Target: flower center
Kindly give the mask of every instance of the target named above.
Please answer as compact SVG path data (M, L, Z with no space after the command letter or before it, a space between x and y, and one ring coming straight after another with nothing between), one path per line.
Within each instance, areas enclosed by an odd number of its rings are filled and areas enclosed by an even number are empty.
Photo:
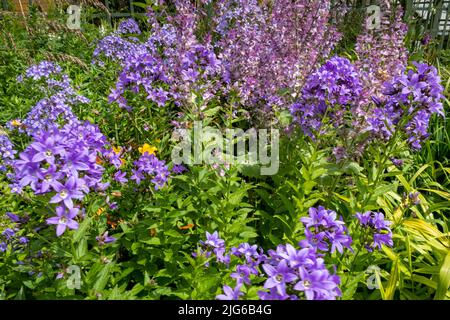
M66 224L67 220L67 218L65 217L61 217L59 220L59 224Z
M45 177L45 181L47 181L48 182L52 180L52 175L51 174L47 174Z
M59 194L61 198L65 199L68 195L68 194L67 190L62 190Z
M277 282L281 283L280 282L282 281L283 277L281 274L277 274L275 278Z
M305 280L304 282L303 280L303 286L307 289L309 289L311 286L311 282L309 280Z
M51 157L53 155L52 151L48 150L45 152L45 156L47 157Z

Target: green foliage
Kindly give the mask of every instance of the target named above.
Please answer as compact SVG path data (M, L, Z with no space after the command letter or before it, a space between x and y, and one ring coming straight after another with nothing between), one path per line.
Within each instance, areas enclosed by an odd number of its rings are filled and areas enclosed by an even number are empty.
M328 256L326 261L337 265L337 272L341 277L343 299L450 299L450 247L449 216L450 210L449 105L446 99L447 118L434 118L430 129L432 134L421 152L412 153L398 136L384 144L370 145L363 158L346 160L338 163L332 159L331 136L315 142L297 133L281 136L280 170L275 176L258 176L256 168L233 166L223 174L207 165L192 165L186 173L172 177L168 185L157 192L148 184L135 188L113 184L113 192L90 194L84 202L85 218L76 231L69 231L59 238L54 235L54 229L44 224L49 212L46 202L26 193L22 196L12 195L6 179L0 180L0 214L11 212L29 216L30 224L22 231L30 240L29 252L16 253L10 250L0 254L0 299L211 299L220 293L224 284L231 284L230 275L235 265L219 266L210 257L211 268L204 267L206 261L192 256L206 232L217 230L229 247L244 242L257 243L267 250L288 242L295 245L304 238L304 227L299 218L306 216L310 207L322 205L339 213L348 224L356 245L361 245L364 236L357 228L353 214L370 210L383 212L389 221L393 221L394 247L371 253L361 250ZM89 106L74 110L79 117L97 124L115 147L132 147L132 155L139 155L138 148L147 143L156 147L159 159L169 159L172 147L170 121L179 110L174 106L159 108L138 94L129 101L135 108L131 114L107 103L107 96L117 76L113 65L101 69L90 64L93 49L92 41L100 35L97 27L88 23L82 33L55 30L44 17L32 13L25 22L5 15L0 22L0 126L12 119L23 117L38 100L40 93L17 83L16 78L28 66L43 59L56 60L71 77L81 93L91 100ZM204 125L248 125L242 117L229 121L231 107L214 100L201 115L196 110L194 101L192 109L186 108L184 121L189 123L201 119ZM437 63L448 95L450 82L450 61L443 52L441 61ZM375 277L379 289L371 290L367 287L367 268L372 265L380 267ZM81 287L73 288L67 285L73 275L67 272L69 266L80 267ZM118 240L105 246L98 246L95 237L109 231ZM344 48L350 47L356 33L348 26ZM405 165L400 169L391 164L390 157L405 158ZM419 192L420 205L413 205L408 199L408 193ZM256 298L256 291L263 285L255 280L256 286L247 292L249 298ZM114 212L108 208L107 195L120 208ZM283 124L291 120L284 114L280 114ZM126 158L124 166L129 166L133 159ZM14 141L23 148L26 141ZM0 222L0 231L6 227Z

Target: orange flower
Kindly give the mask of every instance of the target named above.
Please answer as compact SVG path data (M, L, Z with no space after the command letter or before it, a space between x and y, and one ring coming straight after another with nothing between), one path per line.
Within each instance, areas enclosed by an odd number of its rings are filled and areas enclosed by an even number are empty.
M98 216L102 215L105 211L105 208L101 207L97 210L96 215Z
M181 230L185 230L192 229L195 225L191 223L187 224L186 226L182 226L178 228Z

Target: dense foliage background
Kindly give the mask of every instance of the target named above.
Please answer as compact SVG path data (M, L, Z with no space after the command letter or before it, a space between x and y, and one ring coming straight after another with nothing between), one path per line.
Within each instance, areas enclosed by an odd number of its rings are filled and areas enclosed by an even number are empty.
M411 22L409 29L400 8L391 7L388 1L380 1L382 23L379 29L366 28L365 12L340 9L329 10L328 1L261 1L227 0L136 4L148 15L120 21L111 28L105 20L92 18L101 8L86 9L79 31L67 29L64 5L45 15L33 10L23 19L3 11L0 17L0 295L3 299L373 299L450 299L450 256L449 215L450 209L449 116L450 52L436 50L436 45ZM272 128L280 130L279 172L271 176L260 175L260 165L219 164L174 165L170 157L178 138L188 136L195 120L219 128Z

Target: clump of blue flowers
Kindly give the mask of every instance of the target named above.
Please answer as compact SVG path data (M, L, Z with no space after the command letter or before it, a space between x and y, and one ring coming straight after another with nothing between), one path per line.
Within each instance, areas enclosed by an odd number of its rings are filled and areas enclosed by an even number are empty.
M377 212L368 211L364 213L356 213L356 218L358 219L359 223L363 230L363 244L368 251L371 252L377 248L381 251L382 245L393 246L392 233L390 228L391 222L384 219L383 213Z

